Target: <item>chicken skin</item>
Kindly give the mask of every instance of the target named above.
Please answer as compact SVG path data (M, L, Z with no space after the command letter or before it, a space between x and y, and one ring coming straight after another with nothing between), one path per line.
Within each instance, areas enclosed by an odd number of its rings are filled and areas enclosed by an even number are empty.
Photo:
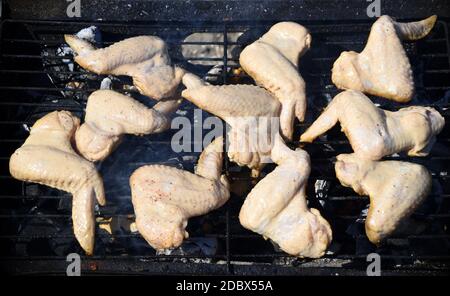
M417 40L423 38L432 30L437 18L435 15L419 22L401 23L394 21L391 17L384 15L379 18L373 25L365 48L361 53L350 51L343 52L333 65L332 74L332 81L339 89L352 89L393 100L399 102L408 102L412 99L414 92L414 82L410 63L402 44L401 40Z
M132 77L134 84L141 94L148 96L156 100L170 97L174 95L184 73L183 69L169 65L171 62L165 42L160 38L153 36L141 36L129 38L119 42L115 43L108 47L99 49L95 48L92 44L74 35L65 35L65 40L76 54L74 59L80 66L89 71L99 74L124 75Z
M185 230L189 218L205 214L220 207L228 200L230 195L228 182L225 176L221 175L223 155L223 138L219 137L206 147L200 157L195 174L172 167L161 165L149 165L138 168L129 179L132 193L132 200L136 216L136 225L139 232L154 249L161 249L174 248L180 246L188 234Z
M305 82L298 72L298 59L310 48L311 40L311 36L306 28L294 22L280 22L271 27L269 31L258 40L246 47L242 52L239 59L241 67L254 79L256 83L270 91L281 102L282 106L280 118L280 123L282 134L286 139L292 140L294 118L297 117L300 122L304 120L307 104L305 90Z
M71 140L76 130L79 126L79 119L67 111L55 111L44 116L35 123L31 129L30 134L23 145L14 152L10 159L9 167L11 175L15 178L24 181L38 183L71 193L73 196L72 217L75 236L82 247L89 255L93 253L95 236L94 198L96 198L100 205L105 205L103 182L94 165L75 153L71 145Z
M286 253L300 257L318 258L324 255L326 250L332 239L332 232L329 224L320 214L318 210L308 208L306 198L306 185L310 172L310 162L309 155L299 148L293 152L286 146L280 136L277 134L272 152L272 159L279 165L258 183L246 198L239 215L240 223L246 228L262 235L277 243Z
M164 131L170 127L170 118L164 113L173 110L165 104L172 104L164 101L158 102L153 109L149 108L130 97L110 90L99 90L92 93L88 99L86 110L85 122L81 126L75 133L76 146L80 154L90 161L95 161L104 160L117 146L123 134L145 135Z
M409 156L426 156L431 149L436 137L444 127L445 120L434 108L415 106L400 109L395 113L377 108L368 97L358 91L344 91L336 96L313 124L300 137L301 142L310 142L333 127L339 121L342 129L348 138L354 151L359 157L374 160L378 160L385 156L406 151Z
M383 240L391 235L402 222L406 218L410 216L426 198L430 191L432 182L431 176L425 167L420 165L406 162L396 161L372 161L360 158L354 154L342 154L337 157L335 167L336 175L343 186L350 187L356 192L361 195L368 195L370 199L370 205L368 214L365 225L367 235L370 241L375 244L380 244Z
M183 82L187 88L182 92L182 96L202 109L215 115L226 121L231 127L228 136L229 145L228 152L229 159L241 166L247 166L253 170L253 175L258 175L260 171L266 163L271 162L270 155L273 137L279 130L279 122L280 104L271 94L264 89L253 85L226 85L218 86L208 85L193 74L186 74L183 78Z

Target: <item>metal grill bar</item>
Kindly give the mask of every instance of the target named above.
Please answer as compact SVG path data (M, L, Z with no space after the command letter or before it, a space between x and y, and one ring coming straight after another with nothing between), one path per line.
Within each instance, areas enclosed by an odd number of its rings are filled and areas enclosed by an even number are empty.
M44 238L51 239L74 238L76 237L73 235L62 235L58 234L54 235L47 235L39 234L37 235L0 235L0 239L15 240L39 239ZM222 234L205 233L202 237L207 237L233 239L240 239L244 238L253 239L259 239L262 237L257 234L234 234L231 236L229 236ZM429 234L431 235L413 235L402 237L391 237L390 240L401 239L421 239L425 240L440 239L450 239L450 235L435 234L437 235ZM115 234L111 235L97 234L97 238L109 238L113 239L122 238L137 238L142 239L139 233L132 233L130 234ZM356 238L366 238L366 236L356 236ZM192 237L189 239L194 239L197 237ZM288 257L290 256L284 255Z
M72 216L69 214L37 214L39 215L33 214L0 214L0 219L23 218L37 218L41 219L49 218L66 219L70 219ZM107 213L103 214L98 214L94 216L97 218L109 218L113 217L120 218L118 217L127 218L135 218L135 215L133 213L127 214L112 214ZM429 214L424 218L431 219L445 219L450 218L450 214ZM359 216L351 215L353 216L347 215L334 215L333 219L351 220L355 220L359 218ZM232 216L232 219L237 219L237 216ZM219 215L215 218L220 217Z
M332 176L318 175L314 173L310 175L311 179L329 180L336 180L336 176ZM450 179L450 175L441 175L431 174L433 179L439 179L443 180ZM234 181L251 181L256 179L249 177L240 177L242 178L236 177L232 177L234 178L230 178ZM13 177L8 175L0 175L0 179L13 179ZM118 178L119 181L127 181L128 178Z
M44 40L22 39L17 39L5 38L2 42L9 43L28 43L44 45L48 46L51 45L59 45L65 42L64 39L54 40ZM225 42L216 41L212 42L203 41L199 42L186 41L184 42L174 42L169 40L165 42L170 45L220 45L224 46ZM360 45L363 43L356 41L329 41L322 44L327 45ZM422 42L429 43L433 43L444 42L447 40L444 38L438 38L434 39L426 39ZM228 46L237 45L245 45L245 43L228 41L227 44ZM107 46L112 44L116 42L110 42L106 41L101 43L106 46Z
M127 260L132 259L151 260L158 259L163 260L179 258L180 259L226 259L226 256L209 256L205 255L201 256L181 255L155 255L153 256L149 255L143 256L133 255L128 257L122 256L80 256L82 260ZM449 260L450 256L421 256L393 255L379 255L385 259L398 259L421 260ZM29 256L28 258L18 257L0 257L0 261L17 260L66 260L66 256ZM279 253L277 254L243 254L235 255L236 258L290 258L284 254ZM333 256L325 255L322 259L340 259L344 260L353 259L361 259L365 260L368 256L364 255L339 255Z
M222 83L227 85L228 79L227 71L228 63L228 53L227 55L228 47L228 36L227 25L228 24L224 23L223 28L223 51L224 53L222 61L223 65L222 74ZM225 227L226 235L226 247L227 269L228 273L232 273L231 261L230 238L231 240L230 227L230 213L229 206L227 206L225 215L226 219L226 229ZM227 157L224 157L224 165L225 173L228 172L229 163ZM224 142L223 147L224 147L223 151L226 151L226 142L225 140L227 137L225 129L223 136Z
M147 255L143 256L139 255L121 256L114 256L110 255L106 256L80 256L81 259L94 260L122 260L135 259L148 260L153 259L151 260L158 259L162 260L173 259L225 259L227 256L217 255L212 256L204 255L178 255L172 254L174 255ZM0 257L0 261L13 260L66 260L66 256L28 256L27 258L21 257Z
M65 88L50 87L28 86L0 86L0 90L4 90L25 91L62 92L88 93L95 91L97 89L87 89ZM425 90L446 90L450 88L450 86L430 86L428 87L418 88L418 90L424 89ZM316 87L310 88L311 92L330 93L338 92L337 90L333 90L325 91L320 89ZM117 91L123 93L138 93L138 91L134 89L128 89L124 90L119 88ZM449 108L446 104L443 108ZM207 75L213 77L216 75ZM327 85L331 87L333 85Z
M41 195L37 196L29 195L1 195L0 199L16 199L20 200L27 199L69 199L73 197L70 195L60 195L56 196L50 195ZM353 200L361 200L368 199L368 196L351 195L347 196L339 196L317 197L310 197L307 199L318 200L328 200L332 201ZM437 198L450 199L450 194L431 194L427 197L432 198ZM129 199L132 198L128 195L120 195L115 198L122 199Z

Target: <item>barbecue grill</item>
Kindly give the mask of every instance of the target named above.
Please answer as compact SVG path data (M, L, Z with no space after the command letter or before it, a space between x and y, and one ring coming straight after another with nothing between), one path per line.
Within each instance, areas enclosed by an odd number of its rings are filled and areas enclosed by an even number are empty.
M301 146L311 155L312 170L307 189L309 205L318 209L331 224L333 231L333 241L326 255L320 259L302 259L288 256L270 242L240 226L237 215L247 193L258 180L251 178L248 169L239 167L225 158L224 171L236 188L225 206L205 216L190 219L188 229L191 237L178 249L163 253L154 251L138 233L129 231L134 218L128 182L129 177L136 168L145 164L155 163L171 165L192 171L199 155L192 152L174 153L169 145L175 130L143 137L126 137L115 153L97 166L105 181L107 206L96 208L97 225L96 248L93 256L84 256L74 237L71 222L71 197L65 193L44 186L18 181L10 176L8 168L9 157L23 142L35 120L52 110L68 110L82 117L88 95L99 88L104 76L86 72L73 62L72 54L63 52L63 34L72 33L93 25L100 29L102 40L96 45L105 46L128 37L143 35L157 35L168 43L173 62L215 84L253 83L251 79L237 70L240 49L255 40L273 24L282 20L297 21L309 29L313 38L312 48L301 60L299 69L307 84L308 109L305 123L296 123L294 139L298 138L338 91L331 81L331 66L343 50L362 51L372 22L365 14L365 6L351 1L330 1L340 13L324 5L320 10L312 1L244 1L242 11L235 2L195 1L190 5L148 1L111 1L102 8L101 2L83 10L82 19L68 18L65 14L66 1L46 6L46 1L7 1L0 30L0 189L0 266L4 272L16 274L66 274L68 253L80 253L82 274L111 274L282 275L366 275L368 253L380 253L383 274L450 274L450 177L448 173L450 161L450 101L450 45L448 27L448 7L445 1L435 1L432 8L427 1L420 1L403 11L391 4L382 7L382 12L403 20L443 13L431 34L422 40L404 44L413 67L417 93L410 105L427 105L438 109L448 122L428 157L414 158L397 155L387 158L419 163L427 167L433 176L433 191L424 203L385 244L377 247L369 242L364 233L364 221L368 200L341 186L334 173L334 156L352 151L345 136L336 128L313 143ZM222 48L222 56L185 56L181 46L210 46ZM181 114L199 125L211 114L197 110L187 101L180 106ZM152 102L124 86L131 83L125 76L112 80L113 89L130 94L151 107ZM185 41L190 34L202 32L215 33L223 39L219 41ZM375 102L385 109L394 110L405 106L374 97ZM274 168L269 165L263 172L262 177ZM219 71L210 71L214 64ZM300 143L294 142L289 146L296 147ZM294 10L301 5L305 10Z

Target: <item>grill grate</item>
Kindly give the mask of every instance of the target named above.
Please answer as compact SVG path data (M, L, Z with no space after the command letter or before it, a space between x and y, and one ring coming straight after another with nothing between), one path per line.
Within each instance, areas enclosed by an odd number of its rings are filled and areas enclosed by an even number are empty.
M243 187L240 194L235 193L224 207L205 216L190 219L188 229L191 237L186 244L190 246L165 255L155 253L139 235L124 230L134 218L128 188L128 177L134 169L144 164L157 163L192 169L199 153L185 153L181 155L161 154L161 150L169 150L173 131L141 138L127 137L117 151L98 167L104 178L108 204L95 212L101 226L110 220L119 225L112 236L102 229L97 229L95 257L82 257L82 270L100 273L128 272L195 274L358 274L365 273L366 255L372 252L381 253L384 270L395 273L448 273L450 260L450 236L448 226L450 215L450 183L448 179L450 130L447 123L429 157L422 158L394 157L389 159L413 161L425 165L433 175L433 191L424 206L417 210L410 222L420 233L407 232L397 235L380 248L370 245L364 234L361 214L369 198L357 196L349 189L340 186L334 175L333 160L337 154L351 151L348 142L336 127L327 136L303 147L311 155L312 171L307 190L310 205L319 209L332 226L334 241L327 256L317 260L293 258L281 252L259 236L243 229L239 224L237 215L250 184L257 181L249 178L247 170L225 160L224 169L230 179ZM88 73L74 64L73 72L66 68L72 56L56 56L52 53L63 44L63 34L76 32L85 27L96 25L102 33L104 46L128 37L144 34L160 36L168 42L173 62L218 84L254 83L248 76L236 72L239 49L256 39L274 23L267 22L211 22L189 23L176 22L140 23L5 20L1 23L0 64L0 164L0 182L2 189L0 196L0 264L11 272L24 273L65 273L65 253L81 252L72 234L69 195L46 187L14 180L8 173L8 158L27 136L27 128L41 115L54 110L69 110L82 117L87 95L98 89L104 76ZM306 123L297 123L295 139L305 130L338 91L331 83L330 70L333 63L342 50L360 51L364 46L370 27L368 22L330 24L304 23L311 31L313 38L312 48L300 61L300 71L307 84L308 111ZM447 23L439 21L430 36L421 41L405 45L413 66L417 88L417 97L410 103L436 107L449 121L449 86L450 61ZM181 45L219 46L223 48L223 56L183 57ZM215 42L182 42L190 33L213 32L222 34L224 40ZM134 90L118 90L130 80L120 76L113 89L141 98ZM194 60L220 65L221 70L218 74L208 72L212 66L193 64ZM394 110L405 106L374 98L384 108ZM191 117L195 111L192 104L186 102L180 107ZM231 41L230 34L244 32L237 41ZM76 88L67 83L81 82ZM269 173L273 166L269 166L262 174ZM134 154L130 147L140 147ZM204 119L210 115L202 111ZM118 167L125 162L127 167ZM233 47L231 55L226 54Z

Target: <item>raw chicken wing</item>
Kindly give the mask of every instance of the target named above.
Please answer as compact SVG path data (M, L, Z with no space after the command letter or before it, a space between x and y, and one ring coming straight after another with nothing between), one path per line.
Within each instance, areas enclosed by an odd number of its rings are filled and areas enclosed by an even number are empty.
M412 99L414 92L414 82L410 63L402 44L401 40L417 40L423 38L432 30L437 18L435 15L419 22L401 23L394 21L391 17L384 15L379 18L373 25L365 48L360 54L353 51L347 51L343 52L333 65L332 74L332 81L339 89L349 89L358 90L370 94L387 98L399 102L407 102Z
M134 172L130 178L130 183L132 194L132 200L136 216L136 225L139 232L153 248L158 249L174 248L180 246L184 239L189 236L185 229L190 217L202 215L220 207L229 199L229 185L225 176L221 175L223 155L223 138L221 137L213 141L201 154L195 174L172 167L161 165L149 165L141 167Z
M370 205L368 214L365 225L367 235L370 241L375 244L379 244L394 232L404 219L410 216L424 200L430 192L432 182L430 174L425 167L420 165L406 162L396 161L371 161L366 159L362 159L353 154L342 154L337 157L337 161L335 165L336 175L343 186L350 187L356 192L361 195L368 195L370 199Z
M300 121L304 120L307 105L305 90L305 82L298 72L298 59L310 48L311 40L311 36L306 28L294 22L280 22L271 27L270 30L259 39L245 48L240 55L240 64L245 71L254 79L256 83L270 91L281 102L282 106L280 118L280 123L282 134L286 139L292 140L294 118L297 117Z
M443 129L445 121L438 111L430 107L413 106L401 109L395 112L388 111L377 108L368 97L358 91L344 91L335 97L315 122L301 136L300 141L311 142L316 138L330 129L338 122L349 140L354 152L360 157L374 160L378 160L385 156L405 151L411 156L426 156L435 142L435 136Z
M76 154L72 148L71 141L75 131L79 126L79 119L67 111L56 111L46 115L37 121L31 129L30 134L23 145L14 152L10 159L9 167L11 175L15 178L24 181L38 183L69 192L73 195L72 216L75 236L87 254L92 254L94 249L95 231L94 202L95 197L100 205L105 205L103 182L94 165Z
M187 88L182 92L182 96L202 109L215 115L226 121L231 127L228 136L229 143L228 154L229 158L241 166L247 166L254 170L254 175L258 175L263 166L270 161L270 153L273 137L279 131L279 120L280 104L271 94L264 89L253 85L225 85L219 86L207 85L200 79L192 74L186 74L183 78L183 82Z
M171 66L167 46L163 40L154 36L141 36L129 38L119 42L115 43L108 47L99 49L95 48L92 44L74 35L65 35L65 40L76 54L75 61L83 68L98 74L107 74L132 76L134 84L141 93L154 99L158 100L171 97L175 92L185 71L180 68Z
M123 134L145 135L164 131L170 127L170 119L165 113L174 109L168 107L175 101L160 101L151 109L130 97L110 90L98 90L91 94L87 102L85 121L77 131L75 135L77 149L85 158L91 161L96 161L105 159L117 146Z
M281 249L289 254L301 257L317 258L323 256L332 238L332 232L329 224L320 214L318 210L308 208L306 198L306 185L310 172L310 159L308 154L299 148L293 152L286 146L280 136L276 136L271 158L279 165L255 186L246 199L239 214L240 223L246 228L262 235L277 243Z

